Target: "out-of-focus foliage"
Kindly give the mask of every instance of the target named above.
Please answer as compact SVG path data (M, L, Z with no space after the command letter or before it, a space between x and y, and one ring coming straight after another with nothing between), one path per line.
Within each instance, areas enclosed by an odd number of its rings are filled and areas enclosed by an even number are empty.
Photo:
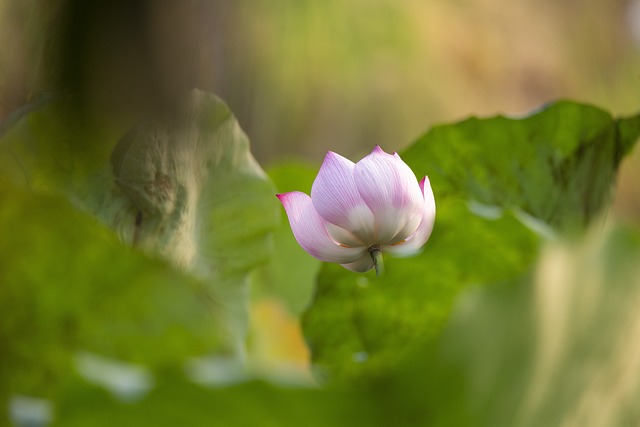
M137 126L126 135L114 150L111 158L118 190L107 194L93 206L98 217L118 232L123 240L160 254L208 283L211 297L219 303L215 311L220 318L218 323L226 330L231 352L242 355L247 325L248 278L252 270L267 260L271 250L270 234L278 222L277 202L274 197L275 189L251 155L248 139L227 107L215 96L195 90L178 110L178 118L161 116L152 121Z
M160 261L151 259L124 246L109 232L62 198L36 194L24 188L18 188L3 179L0 189L0 254L0 303L2 314L0 325L0 341L2 349L0 356L0 397L3 402L1 409L6 411L6 399L10 393L51 396L71 372L74 354L80 349L158 368L165 368L191 357L208 353L216 349L218 342L213 313L201 283Z
M517 427L552 425L613 427L634 425L640 417L637 404L640 393L640 369L638 365L639 319L636 308L640 297L640 230L632 228L616 227L606 231L598 230L570 243L553 243L545 247L531 274L499 287L467 289L454 306L451 320L437 339L420 339L410 354L398 355L392 370L362 382L355 389L349 386L322 390L284 388L253 382L222 389L207 389L169 377L136 403L122 403L98 388L78 381L69 386L59 409L58 426L154 425L168 426L177 424L243 426L347 425L458 427L507 425Z
M629 152L640 133L640 115L622 119L614 119L606 112L597 108L571 102L558 102L533 115L520 119L500 116L488 119L471 118L459 123L434 127L404 153L407 162L418 176L429 175L436 197L443 198L458 195L488 205L504 208L516 207L556 228L564 230L584 226L601 211L606 201L610 198L616 172L623 155Z
M386 396L386 404L407 418L392 425L465 426L487 426L506 425L518 427L549 425L584 426L621 426L636 425L640 419L640 410L637 403L640 398L640 370L639 361L640 319L637 309L640 296L640 234L637 228L617 226L608 230L595 229L586 237L567 243L554 243L544 250L531 280L517 281L513 286L490 290L469 290L457 303L450 323L436 342L425 345L392 374L375 381L373 387Z
M91 181L96 174L103 169L108 170L110 153L132 123L114 121L100 120L78 109L69 97L43 96L33 102L15 111L4 120L1 126L0 165L2 169L2 175L17 184L38 192L63 194L75 201L79 201L91 193ZM106 189L98 189L101 195Z
M55 426L132 426L149 425L167 427L178 425L201 426L221 425L227 427L267 426L274 427L303 425L312 427L343 426L357 424L376 425L375 413L371 410L367 395L344 391L328 392L316 389L284 388L261 382L251 382L222 389L205 388L183 381L169 379L158 386L140 401L133 405L116 400L101 390L78 382L68 390L67 400L62 402L59 421Z
M19 426L56 425L210 425L535 426L540 425L621 426L638 424L637 349L638 229L613 228L607 237L583 239L584 227L604 210L620 159L631 152L639 131L638 116L616 121L600 109L563 102L522 120L499 117L438 126L402 154L418 175L430 175L437 198L438 218L432 239L419 257L387 260L387 276L355 275L335 265L322 265L313 305L304 319L319 378L335 380L316 389L280 387L255 381L222 387L246 378L234 357L243 353L250 274L256 279L257 298L279 299L289 313L301 313L309 303L320 264L298 248L283 217L271 243L267 233L278 225L275 191L249 153L248 142L228 109L215 97L197 91L184 98L179 95L193 87L215 91L226 99L251 137L260 160L271 161L295 153L318 159L330 148L352 157L376 144L396 150L430 124L472 114L521 113L550 100L568 97L596 103L617 114L635 111L640 19L637 0L562 2L554 0L526 1L264 0L160 2L149 0L8 0L0 4L0 200L0 425L10 414ZM279 191L308 190L316 170L290 164L270 170ZM570 229L575 240L539 252L548 236ZM37 93L75 93L73 98L45 97L7 115ZM253 341L283 339L281 330L271 324ZM256 302L253 323L264 321L263 300ZM632 178L626 187L638 191Z
M292 313L298 315L305 309L310 300L315 277L320 267L321 262L311 257L297 244L289 227L286 215L281 215L280 226L274 234L274 255L260 272L259 281L261 285L256 290L259 294L263 292L267 296L276 296L284 302ZM276 185L278 193L293 191L304 191L309 195L314 178L317 174L317 169L303 164L293 163L287 163L271 168L268 172L270 177Z
M640 131L637 117L616 121L599 109L563 101L524 119L473 119L433 129L401 155L418 174L430 174L438 205L437 227L422 253L412 258L387 259L385 276L359 275L335 265L323 264L317 279L316 294L303 320L321 388L283 387L247 379L248 371L229 356L242 356L245 336L248 276L270 254L275 255L256 276L262 295L281 298L293 314L307 305L318 263L297 247L283 219L271 248L266 234L277 225L275 190L249 153L247 140L227 108L215 97L195 90L174 111L142 121L127 132L126 121L97 121L56 100L29 107L6 121L0 141L0 233L0 305L2 309L0 371L0 415L26 425L35 418L58 425L268 425L400 425L471 426L560 424L621 426L636 419L639 388L635 360L637 260L640 256L638 230L614 229L607 238L582 246L582 227L603 210L621 157L630 152ZM271 170L279 191L308 190L316 170L291 164ZM567 229L574 231L575 246L558 246L539 253L546 240ZM258 374L280 380L286 378L257 370ZM592 401L606 402L600 411ZM95 145L81 143L93 136Z
M447 319L456 297L463 288L477 286L498 286L524 274L536 260L539 237L509 212L500 218L483 218L469 211L465 203L458 200L438 200L437 228L424 250L419 256L400 259L385 257L385 274L378 280L372 272L365 275L355 275L338 265L324 264L318 279L316 294L311 308L306 312L303 325L306 338L312 352L314 365L321 370L321 374L342 381L383 371L396 364L400 355L412 350L416 342L437 336Z
M251 363L262 375L280 380L299 382L310 381L309 364L309 353L301 332L299 317L311 301L316 277L322 263L310 256L298 245L290 229L286 215L281 215L281 221L273 236L273 255L265 265L257 270L252 279L251 300L252 298L250 332L248 348ZM318 168L295 162L288 162L271 168L267 172L280 193L297 190L309 193Z
M250 154L248 140L225 105L214 95L193 91L172 115L143 121L125 135L126 127L105 119L97 121L75 109L71 99L40 102L14 114L4 125L0 141L2 258L0 304L2 308L2 398L5 403L9 392L50 396L73 370L75 353L86 351L151 367L182 369L188 357L220 353L242 358L247 325L248 276L271 252L269 235L278 220L274 188ZM140 248L149 255L166 260L151 260L129 245ZM124 246L100 222L115 230Z
M305 315L304 330L316 364L325 370L330 379L342 379L387 369L397 363L397 354L411 348L417 339L436 336L448 318L451 306L461 289L488 286L520 279L528 273L537 258L540 236L549 237L562 230L582 227L600 211L610 195L619 161L640 134L637 117L621 121L613 120L605 111L574 103L560 102L523 119L492 118L468 120L458 123L434 128L401 155L420 177L429 174L436 198L438 212L434 232L422 253L414 258L386 260L387 272L381 279L354 274L336 265L324 265L319 276L317 293L312 306Z

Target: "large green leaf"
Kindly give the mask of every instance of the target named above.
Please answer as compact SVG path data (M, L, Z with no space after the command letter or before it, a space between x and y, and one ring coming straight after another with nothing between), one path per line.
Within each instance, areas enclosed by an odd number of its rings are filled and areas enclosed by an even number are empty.
M2 174L14 182L40 192L62 193L116 231L123 241L165 258L175 265L202 279L208 286L220 326L228 337L228 351L240 353L246 328L246 308L249 272L268 258L271 249L269 235L278 222L278 209L274 188L251 155L247 138L224 103L213 95L193 90L172 112L158 115L141 122L124 135L125 127L132 119L87 117L75 109L71 99L40 102L10 118L0 141L0 163Z
M310 256L298 245L291 231L288 220L286 215L281 215L280 227L274 232L274 255L260 271L256 281L258 286L254 288L254 295L275 297L286 304L290 312L297 315L304 311L311 299L316 276L321 266L321 262ZM310 193L311 187L317 173L317 167L312 167L302 163L288 162L273 167L268 170L268 174L275 184L279 193L287 192L296 190Z
M640 297L640 231L619 226L605 232L600 230L579 241L556 243L545 249L533 280L497 290L474 290L466 293L454 311L452 321L437 341L425 345L390 375L371 383L373 395L384 394L384 403L400 414L411 414L412 420L393 425L466 426L497 426L506 425L518 427L561 425L574 426L635 426L640 418L640 372L638 343L640 339L640 318L637 308Z
M605 112L596 108L568 102L560 102L530 116L519 119L500 117L485 119L472 118L455 124L434 127L401 155L419 177L428 175L435 193L438 212L434 231L423 252L416 257L404 259L385 259L387 273L377 281L372 274L358 275L335 265L324 265L318 278L316 296L304 319L304 331L312 351L314 364L334 379L342 379L385 370L397 362L397 355L407 351L419 337L436 337L448 318L453 302L462 289L509 282L525 276L537 258L540 236L550 237L562 230L580 228L602 210L612 188L617 167L623 154L629 152L640 131L638 117L615 121Z
M311 349L316 367L327 371L332 379L344 379L383 371L396 363L400 355L410 351L415 343L427 338L436 336L447 320L451 308L459 292L466 287L479 286L498 286L524 274L535 261L539 239L536 233L523 225L513 214L508 213L497 219L484 218L470 212L464 202L457 200L445 200L438 204L439 214L437 228L427 246L419 256L399 259L385 258L386 273L378 280L373 272L359 276L334 263L324 265L318 280L318 288L311 309L306 312L303 325L306 338Z
M0 304L2 308L2 401L11 393L46 395L68 374L79 350L149 366L175 369L191 356L218 353L242 358L246 330L249 280L250 273L267 259L272 251L270 235L278 223L278 206L274 188L249 151L249 141L224 103L211 94L193 90L174 111L147 118L131 128L132 118L89 118L73 107L73 100L57 99L39 102L10 117L3 126L0 141L0 193L2 241L0 245Z
M313 425L431 426L566 425L622 426L634 424L639 415L636 403L639 395L637 358L638 322L637 314L640 237L639 231L619 228L604 238L548 247L534 275L506 286L466 290L454 308L452 320L438 339L423 338L406 358L396 354L397 364L389 371L356 387L322 390L287 388L252 382L227 388L209 389L167 377L151 392L136 402L122 402L104 391L76 381L71 382L58 413L57 424L67 426L138 425L147 423L160 426L177 424L238 426L251 425L280 426Z
M60 384L72 371L74 354L81 350L160 368L179 365L188 358L209 353L219 348L217 329L202 284L159 260L151 259L124 246L108 231L60 197L39 195L3 182L0 186L0 290L0 310L2 314L0 325L0 401L5 402L10 393L53 397ZM0 407L4 410L8 407L4 402Z
M250 153L248 139L226 106L215 96L194 90L174 117L159 117L136 126L120 142L113 153L112 162L117 185L99 201L93 200L97 216L117 231L124 240L164 256L205 281L213 299L218 302L215 308L221 326L228 337L229 352L242 353L247 326L248 277L251 271L266 260L272 251L269 235L279 222L279 209L273 186Z
M126 403L117 400L103 391L80 383L75 383L68 391L68 402L63 402L58 422L53 425L92 427L117 425L122 427L147 425L172 427L177 425L241 427L252 426L278 427L287 426L307 426L312 427L366 425L376 425L376 419L366 395L349 392L329 392L317 389L283 388L256 381L221 389L206 388L182 381L171 379L162 383L137 403Z
M94 176L100 170L108 171L109 157L119 139L134 122L135 118L126 119L106 116L99 119L88 115L78 109L70 97L43 96L11 114L0 126L0 174L13 182L39 192L62 193L72 199L77 199L95 191L105 192L103 188L95 189ZM99 185L107 186L106 182Z
M401 154L418 176L429 175L437 199L457 194L484 204L509 208L516 207L559 229L582 227L602 210L609 198L619 162L635 143L640 133L640 116L616 120L603 110L590 106L566 101L553 104L527 117L518 119L501 116L485 119L471 118L458 123L434 127Z

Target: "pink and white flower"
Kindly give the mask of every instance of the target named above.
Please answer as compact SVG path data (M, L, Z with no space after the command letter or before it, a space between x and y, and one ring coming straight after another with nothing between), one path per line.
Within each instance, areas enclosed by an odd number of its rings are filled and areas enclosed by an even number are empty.
M409 255L418 251L427 241L432 231L436 213L434 196L427 176L418 182L411 169L402 160L397 153L388 154L377 145L371 153L356 163L330 151L326 156L312 187L311 196L297 191L277 195L285 209L295 238L302 248L317 259L328 262L338 263L348 269L359 272L369 271L374 265L371 253L375 250L399 256Z

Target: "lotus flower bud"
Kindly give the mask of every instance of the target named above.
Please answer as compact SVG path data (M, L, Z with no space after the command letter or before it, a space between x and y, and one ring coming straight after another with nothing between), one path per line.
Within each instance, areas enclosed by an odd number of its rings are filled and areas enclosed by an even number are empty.
M304 193L295 191L277 195L285 208L294 236L301 247L311 255L322 261L337 263L352 271L365 272L374 267L374 260L380 252L401 256L415 253L427 242L433 228L435 217L435 200L427 176L418 182L412 171L397 153L388 154L377 145L372 152L355 164L349 160L333 152L328 152L313 184L310 196Z

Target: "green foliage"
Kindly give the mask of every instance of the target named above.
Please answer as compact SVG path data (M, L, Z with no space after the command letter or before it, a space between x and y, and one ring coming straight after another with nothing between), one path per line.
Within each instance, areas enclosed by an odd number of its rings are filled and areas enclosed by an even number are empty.
M5 402L9 393L52 396L72 369L72 359L79 349L144 364L157 369L175 365L188 357L205 354L218 348L216 326L201 283L160 261L151 259L120 244L113 235L61 198L34 194L4 182L0 189L0 236L0 305L3 316L0 325L0 342L3 350L0 356L0 395Z
M181 370L188 358L217 352L242 357L247 314L249 273L268 258L271 250L270 233L276 225L278 209L274 188L250 154L248 140L225 105L213 95L193 91L174 112L145 120L126 133L132 119L87 117L74 108L73 99L41 100L10 117L3 127L0 149L1 242L0 303L3 313L0 360L2 383L0 394L4 403L11 393L55 396L61 384L75 369L75 355L81 350L162 370Z
M412 421L393 425L466 426L531 426L554 425L591 426L625 426L637 424L640 414L637 403L640 396L638 356L639 322L637 303L640 296L640 229L625 227L616 227L605 231L600 230L572 243L555 243L544 250L533 279L498 289L468 292L459 302L450 323L436 342L427 343L390 374L371 383L371 388L385 393L388 405L397 408L399 413L412 413Z
M220 388L206 387L202 372L188 370L194 357L217 354L223 362L242 353L250 273L260 280L260 292L281 297L292 312L301 312L308 303L319 263L297 246L283 215L278 220L276 190L252 158L247 139L226 106L214 96L194 90L174 112L141 121L126 118L97 120L80 114L69 100L40 101L9 118L1 128L0 151L0 418L6 421L7 401L18 395L45 397L53 404L53 426L139 425L392 426L560 425L570 417L579 425L633 425L638 416L637 319L640 231L618 228L585 238L581 231L605 208L620 159L630 152L640 131L640 116L617 120L595 108L564 101L526 118L473 119L432 129L401 155L418 176L430 175L438 210L434 232L421 254L407 258L385 258L385 276L355 274L337 265L321 265L311 307L303 314L304 327L319 377L330 380L322 388L285 388L254 380ZM317 169L289 163L270 170L279 191L309 190ZM560 243L567 230L573 231L574 243ZM125 386L116 382L124 372Z
M286 215L281 215L280 224L274 234L274 255L269 261L259 272L257 279L256 293L260 293L281 299L292 313L299 314L306 308L310 301L315 283L315 278L320 268L321 262L310 256L298 245L291 231ZM294 191L301 191L309 193L318 168L295 163L283 163L272 168L267 172L275 184L279 193Z
M62 193L73 199L77 199L88 193L96 191L91 182L93 176L99 171L108 167L110 154L118 141L132 122L113 118L100 119L86 115L76 107L70 97L49 97L40 98L9 116L0 127L0 166L3 176L15 183L39 192Z
M615 120L606 112L595 107L564 101L553 104L530 116L520 119L499 116L487 119L470 118L459 123L434 127L403 153L403 157L418 176L429 175L437 199L458 195L475 200L483 204L509 208L517 207L558 229L584 227L602 208L609 197L617 168L622 156L630 150L640 131L639 117Z
M321 272L313 305L304 318L304 331L314 357L314 364L327 370L334 377L342 380L383 371L396 364L400 355L412 350L416 342L437 336L444 325L458 293L467 287L482 286L499 286L513 278L525 274L535 261L539 240L538 236L509 213L498 219L482 218L470 212L465 203L458 200L444 200L438 204L437 228L427 246L419 256L397 259L385 257L386 273L378 280L372 271L365 275L354 275L338 265L325 265Z
M222 389L205 388L183 381L172 379L160 384L139 402L133 405L119 401L100 390L78 382L69 390L68 401L62 403L59 423L54 425L66 426L133 426L148 425L168 427L178 425L201 426L222 425L226 427L264 426L274 427L303 425L313 427L335 426L358 424L375 425L374 413L370 412L364 396L346 392L328 392L316 389L283 388L255 381Z
M352 273L336 265L324 265L319 276L317 293L312 306L305 315L304 330L312 351L314 363L332 379L339 381L386 370L398 363L398 355L411 350L416 341L436 337L448 319L452 305L461 290L473 287L485 287L519 280L527 274L537 259L541 236L548 237L560 231L587 224L603 207L609 196L622 154L628 151L640 132L637 118L618 121L596 108L568 102L560 102L523 119L504 118L472 119L433 128L401 155L419 177L428 175L436 197L437 213L435 229L423 252L416 257L405 259L385 259L387 272L380 280Z

